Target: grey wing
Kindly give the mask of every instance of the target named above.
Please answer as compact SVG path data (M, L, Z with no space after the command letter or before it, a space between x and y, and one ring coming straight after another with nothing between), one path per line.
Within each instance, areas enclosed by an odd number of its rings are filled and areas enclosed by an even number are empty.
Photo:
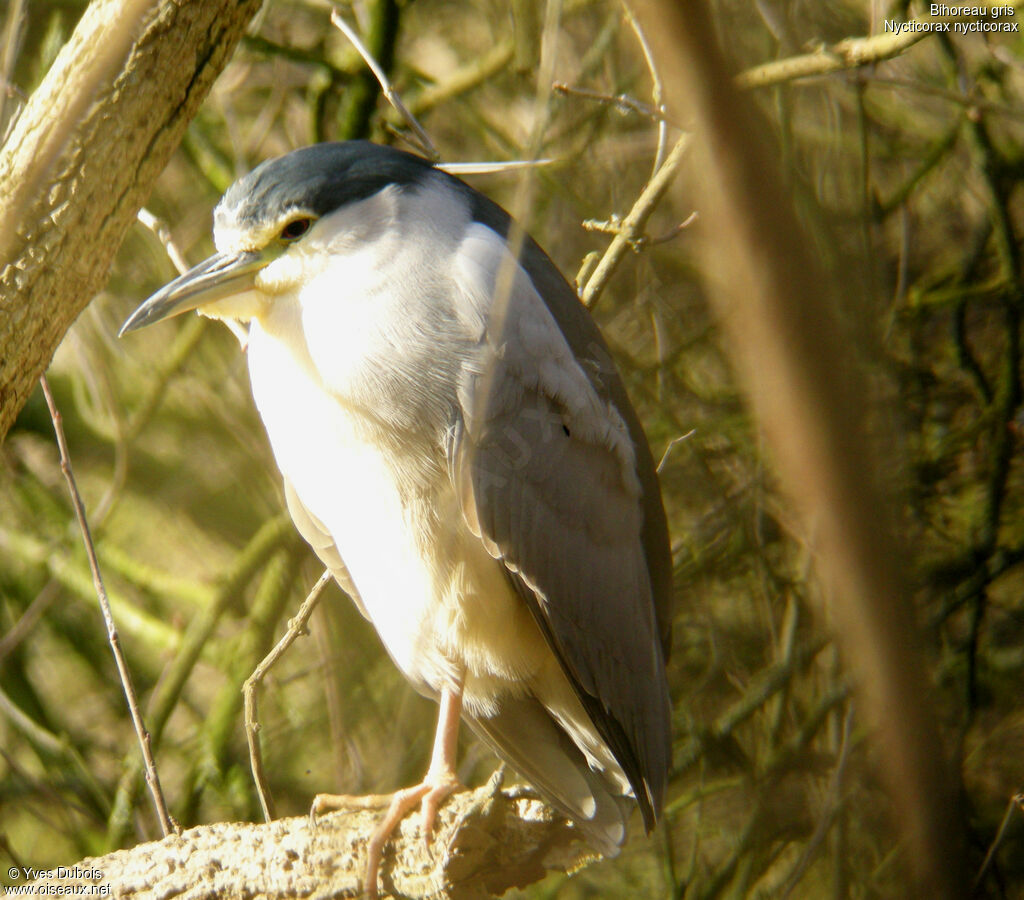
M507 303L498 315L490 309L479 354L466 368L459 393L461 412L450 457L453 479L467 524L504 565L514 586L529 606L592 721L628 777L649 829L661 810L670 756L670 712L654 576L663 584L663 571L654 572L644 536L649 527L645 503L656 502L664 532L660 495L649 497L652 482L640 468L650 455L641 432L634 432L606 386L614 378L620 398L626 397L616 374L605 365L597 381L568 343L562 325L540 299L526 270L519 269ZM485 282L497 247L466 247L478 282Z
M582 752L536 698L525 695L505 698L497 714L489 717L467 717L467 721L476 734L500 756L505 759L564 815L576 821L594 847L606 856L615 857L625 838L627 821L634 802L611 790L600 773L591 770Z
M369 617L333 539L322 522L310 512L298 496L289 479L284 477L284 487L287 506L296 528L324 564L328 568L339 585L351 598L364 617Z

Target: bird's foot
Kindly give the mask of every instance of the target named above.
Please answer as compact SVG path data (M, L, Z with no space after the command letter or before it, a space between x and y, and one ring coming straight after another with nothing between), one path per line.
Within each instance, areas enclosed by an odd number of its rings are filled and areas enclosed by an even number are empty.
M362 798L343 795L319 794L314 800L310 813L311 825L315 826L316 816L327 809L373 809L387 806L387 810L367 844L367 857L364 886L364 895L372 900L378 899L377 880L384 847L401 820L419 803L421 810L423 836L427 849L431 846L437 812L447 797L456 792L464 789L455 772L455 755L462 701L461 682L457 686L442 689L438 724L430 765L424 780L420 784L400 790L389 797L375 795Z
M367 897L374 900L378 897L377 888L378 875L384 847L400 822L416 805L420 805L423 835L425 844L429 848L432 842L434 825L438 811L449 795L465 789L453 771L434 772L430 771L420 784L397 791L391 798L387 811L379 823L367 846L367 857L364 888Z
M335 810L350 810L387 809L368 843L364 887L365 896L371 900L378 900L377 880L385 845L403 818L419 803L424 841L427 847L431 846L437 813L449 795L466 789L452 771L428 772L422 783L398 791L390 795L364 795L317 794L313 801L310 812L310 825L315 827L318 815Z

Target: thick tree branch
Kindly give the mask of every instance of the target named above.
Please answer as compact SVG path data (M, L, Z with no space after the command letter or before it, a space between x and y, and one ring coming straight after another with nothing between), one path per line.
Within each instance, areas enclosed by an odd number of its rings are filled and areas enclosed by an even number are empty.
M76 863L68 878L40 880L47 885L108 885L113 896L128 898L186 897L193 900L260 895L263 899L360 897L367 839L373 832L381 812L355 808L325 816L313 827L306 817L283 819L266 824L224 823L202 826L156 841ZM381 876L385 897L480 900L542 879L549 870L572 870L595 858L579 841L579 832L537 799L518 790L501 790L499 775L481 788L452 797L440 811L431 849L426 848L417 813L404 819L385 853Z
M115 252L202 100L232 53L247 22L260 6L259 0L210 0L201 4L171 0L97 0L88 7L72 37L28 103L0 156L0 306L0 438L4 436L73 320L105 282Z

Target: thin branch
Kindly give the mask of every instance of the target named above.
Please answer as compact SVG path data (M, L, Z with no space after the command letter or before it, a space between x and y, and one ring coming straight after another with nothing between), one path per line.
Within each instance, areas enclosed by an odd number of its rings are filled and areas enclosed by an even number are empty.
M926 152L921 157L921 161L907 180L894 191L891 197L884 201L876 201L872 216L876 221L880 221L904 204L925 178L929 174L943 161L956 144L960 129L960 122L956 121L950 129Z
M147 712L155 746L159 747L166 724L178 705L185 684L225 610L241 601L242 592L256 574L289 539L297 540L290 517L285 513L264 522L242 550L237 554L220 579L216 591L212 591L196 606L202 611L192 619L183 636L172 660L164 669L150 697ZM126 840L138 794L141 763L138 756L132 754L124 760L108 824L108 841L116 847ZM161 583L167 579L154 580L148 572L135 569L125 575L139 590L162 592L169 588L176 593L174 586Z
M355 32L333 8L331 14L331 21L351 42L377 79L386 98L414 133L425 155L433 161L439 160L440 156L429 136L412 114L406 107L381 66L377 62Z
M491 162L476 162L438 163L436 167L450 174L458 176L496 174L511 172L523 169L539 168L551 165L558 160L548 158L531 160L514 160Z
M655 208L670 186L680 166L691 139L689 134L683 134L678 140L662 166L641 193L589 279L581 294L581 299L585 306L593 308L622 259L643 235L646 224Z
M259 738L258 710L256 689L271 668L298 637L306 633L306 625L319 600L321 592L331 578L330 570L325 570L311 590L294 618L289 621L285 634L245 681L242 689L244 701L244 719L249 751L252 774L265 820L270 823L275 816L273 801L266 784Z
M657 68L651 48L644 30L635 16L628 3L624 0L623 6L626 17L639 43L652 80L652 99L655 110L659 113L657 150L653 164L651 177L654 178L664 162L668 137L667 123L664 117L664 90L663 83Z
M76 777L85 788L95 808L102 810L108 808L109 802L103 786L99 783L94 767L88 764L66 735L57 735L38 723L29 716L0 688L0 710L14 728L21 732L39 755L54 757L63 773ZM12 765L9 756L2 754L8 766Z
M695 764L710 747L727 743L737 728L757 713L771 697L784 689L797 674L810 664L821 650L830 643L827 639L817 638L793 653L789 659L762 669L747 687L743 695L708 726L703 728L691 727L688 739L679 750L674 753L672 777L676 778ZM674 801L667 805L666 812L674 812L682 808Z
M907 90L935 97L957 105L969 111L973 110L1007 117L1018 120L1024 120L1024 109L1017 108L987 99L976 92L967 95L934 85L906 78L885 78L875 75L870 78L871 86L903 91Z
M746 70L735 77L736 86L743 89L766 87L804 78L825 75L856 68L888 59L898 55L921 40L937 33L936 26L948 22L988 17L984 14L980 16L925 16L906 21L901 30L868 37L848 38L810 53L758 65ZM1024 0L1017 0L1011 5L1015 10L1024 7ZM982 10L994 4L981 4Z
M129 670L120 645L120 641L99 567L83 503L74 478L61 415L56 406L48 381L44 374L40 381L53 424L60 455L61 468L67 482L75 513L82 535L98 599L129 710L139 741L146 768L146 779L164 835L179 831L168 812L151 750L151 740L144 724Z
M505 39L484 54L470 63L456 70L442 83L426 86L409 101L407 108L415 114L422 114L440 105L467 93L490 80L507 66L513 56L513 40Z
M613 106L618 111L623 113L632 112L662 124L668 121L667 115L665 111L643 102L625 93L613 94L586 88L570 85L563 82L555 82L552 87L554 93L565 96L569 96L591 101L604 105Z
M248 34L243 37L242 42L247 49L267 56L278 57L294 62L319 68L328 74L332 80L340 83L352 76L359 65L352 59L352 69L335 65L321 53L271 40L260 34L253 35Z
M0 687L0 710L13 727L19 731L38 749L55 756L61 756L65 748L60 739L50 731L40 725L23 711Z
M672 439L667 446L655 470L660 474L668 459L671 452L676 445L688 439L696 433L696 429L692 429L686 433Z
M24 612L0 639L0 665L11 651L17 647L20 643L31 631L50 605L59 597L59 582L52 577L37 594Z
M179 274L184 274L189 268L187 261L174 240L170 230L166 224L145 207L141 207L137 214L138 221L158 238Z
M1010 798L1003 817L983 862L975 878L973 886L976 890L981 884L1008 829L1015 809L1024 813L1024 792L1019 792Z

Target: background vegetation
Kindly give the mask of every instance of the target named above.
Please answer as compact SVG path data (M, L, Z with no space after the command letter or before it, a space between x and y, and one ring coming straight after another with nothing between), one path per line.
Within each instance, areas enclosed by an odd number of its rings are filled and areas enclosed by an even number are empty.
M1021 465L1021 174L1024 170L1024 75L1020 37L930 37L885 63L756 89L785 162L785 177L818 254L845 286L842 320L876 393L874 421L889 464L886 476L907 544L940 727L960 778L980 893L1024 897L1024 472ZM626 259L595 308L659 457L673 540L678 601L670 675L675 708L675 759L665 826L646 840L639 825L621 857L523 891L525 897L902 896L904 861L872 743L829 635L828 596L810 572L812 540L791 515L738 392L703 295L699 240L714 240L670 194L648 224L649 239ZM259 817L242 728L240 685L276 639L321 570L287 522L278 476L249 394L244 358L228 330L190 316L118 341L114 335L131 308L175 273L162 240L140 225L124 244L108 287L71 331L50 371L98 549L173 815L182 823ZM62 479L48 413L37 394L0 451L0 855L43 868L158 835L139 774L138 755ZM397 119L321 3L270 0L148 202L193 263L209 253L210 210L231 180L265 158L317 140L364 136L395 143ZM261 702L263 749L279 814L303 814L316 791L383 792L419 779L429 753L435 710L407 687L354 607L333 587L302 643L276 667ZM558 162L536 173L528 227L570 278L610 236L582 224L626 215L652 171L659 140L653 79L638 35L613 0L565 0L551 37L557 37L554 80L593 93L553 92L538 153ZM448 161L528 159L534 128L545 5L529 0L365 0L346 10ZM738 70L882 30L882 19L924 13L922 4L722 0L711 5ZM43 74L85 5L74 0L7 3L4 22L5 119ZM472 184L514 209L520 177L473 176ZM495 766L493 757L466 738L462 778L475 785ZM702 175L683 160L681 197Z

